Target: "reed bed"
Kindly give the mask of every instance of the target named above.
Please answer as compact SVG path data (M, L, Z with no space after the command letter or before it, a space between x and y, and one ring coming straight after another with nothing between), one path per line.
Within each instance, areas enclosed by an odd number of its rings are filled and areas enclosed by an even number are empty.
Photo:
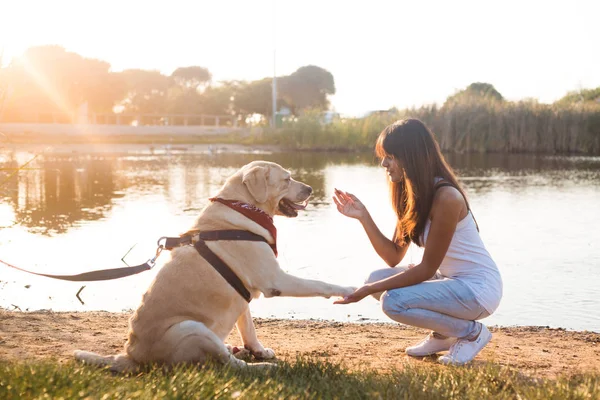
M319 150L367 150L372 148L378 135L385 126L399 119L413 117L421 120L434 132L444 152L497 152L520 153L559 153L600 154L600 103L573 105L550 105L533 102L509 102L473 100L465 100L440 107L432 106L376 113L364 118L339 118L328 124L323 123L319 113L310 112L301 117L285 121L280 129L274 130L266 129L251 138L253 142L275 144L294 149Z

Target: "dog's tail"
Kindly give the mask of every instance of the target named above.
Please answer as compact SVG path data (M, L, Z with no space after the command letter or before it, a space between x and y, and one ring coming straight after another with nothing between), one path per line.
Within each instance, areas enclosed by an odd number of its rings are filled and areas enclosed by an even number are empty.
M86 364L101 367L108 367L112 372L127 373L138 372L140 365L137 363L126 354L122 354L113 356L103 356L96 353L79 350L75 350L74 355L75 359Z

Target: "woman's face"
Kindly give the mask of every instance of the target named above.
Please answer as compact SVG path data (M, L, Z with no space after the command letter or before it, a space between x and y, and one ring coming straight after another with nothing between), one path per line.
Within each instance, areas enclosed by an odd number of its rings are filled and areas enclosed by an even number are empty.
M386 155L381 162L381 166L385 168L390 180L393 182L399 182L403 179L404 171L399 162L396 158L390 155Z

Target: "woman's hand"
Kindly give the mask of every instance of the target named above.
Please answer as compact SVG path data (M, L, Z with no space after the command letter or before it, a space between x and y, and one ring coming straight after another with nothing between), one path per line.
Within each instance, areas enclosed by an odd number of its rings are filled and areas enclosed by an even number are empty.
M357 302L361 300L365 297L373 293L374 293L370 286L371 285L364 285L356 290L355 292L349 295L344 297L342 300L338 300L333 303L335 304L347 304Z
M361 220L368 215L368 211L362 202L355 196L347 192L342 191L338 189L335 189L335 193L333 197L333 200L336 205L339 212L345 216Z

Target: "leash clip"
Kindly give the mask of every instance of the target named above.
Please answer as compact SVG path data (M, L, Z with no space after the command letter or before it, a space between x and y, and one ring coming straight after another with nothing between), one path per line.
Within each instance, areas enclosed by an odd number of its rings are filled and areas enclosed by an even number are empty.
M161 243L157 248L155 256L151 258L147 261L147 264L152 268L154 267L157 259L164 248L164 247Z
M154 267L158 258L160 254L163 250L165 248L163 244L160 244L161 240L167 238L160 238L159 241L158 247L156 251L155 256L149 259L146 263L149 267L150 269ZM131 251L136 245L137 243L133 245L121 259L122 262L129 267L131 267L125 260L125 258Z
M157 245L159 248L161 252L163 248L164 249L167 243L167 239L169 239L165 236L161 237L157 240ZM157 251L158 253L158 250Z

